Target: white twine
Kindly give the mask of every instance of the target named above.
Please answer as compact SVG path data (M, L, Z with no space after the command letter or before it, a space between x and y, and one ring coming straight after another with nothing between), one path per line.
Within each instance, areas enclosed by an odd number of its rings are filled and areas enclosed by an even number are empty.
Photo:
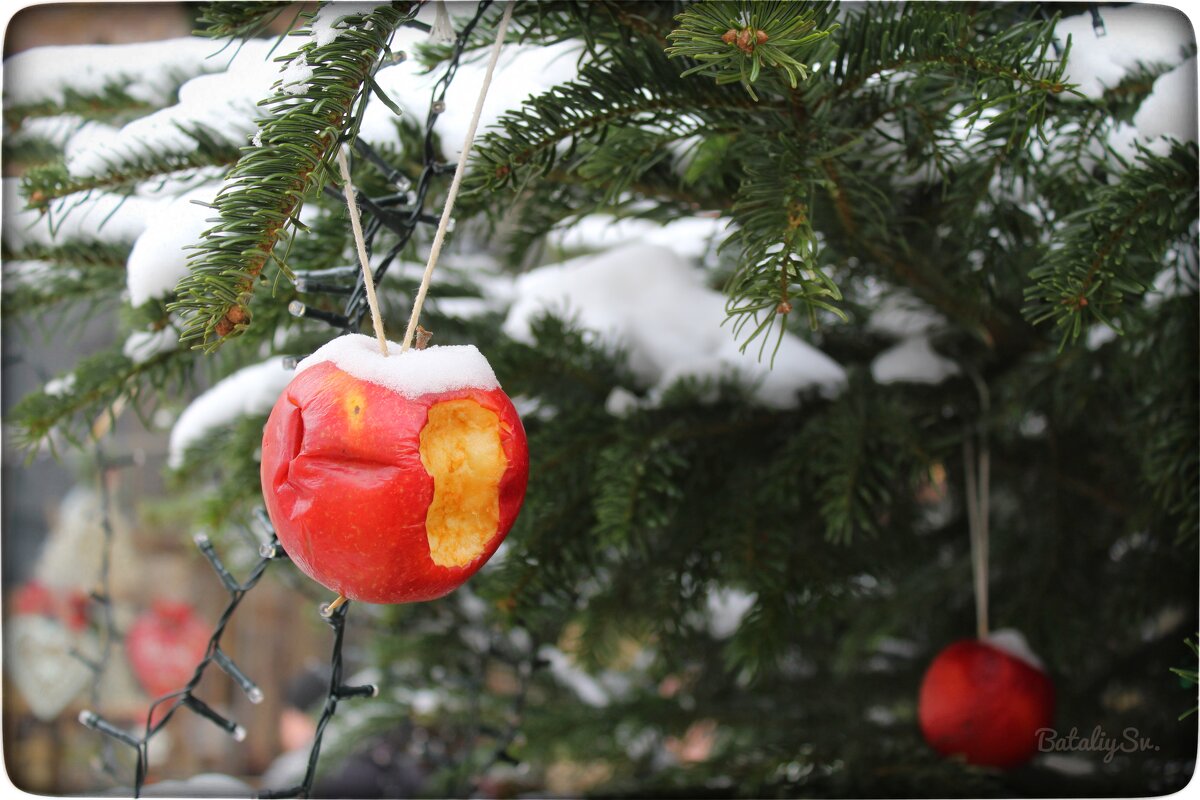
M414 301L413 309L401 347L401 353L407 352L413 342L421 309L427 294L432 274L443 244L451 215L464 173L486 97L504 40L504 36L513 11L514 3L509 0L499 24L484 78L447 197L446 201L432 245L429 257L417 295Z
M358 209L344 146L338 148L337 157L357 251L364 278L365 289L374 329L383 356L387 357L389 354L374 284L373 275L370 268Z
M977 638L982 639L987 636L989 629L989 613L988 602L990 487L990 451L985 431L981 425L978 435L980 452L976 455L972 431L966 430L963 443L966 490L965 499L971 548L971 558L976 611ZM982 379L971 373L980 397L980 407L982 415L986 416L990 407L988 390Z

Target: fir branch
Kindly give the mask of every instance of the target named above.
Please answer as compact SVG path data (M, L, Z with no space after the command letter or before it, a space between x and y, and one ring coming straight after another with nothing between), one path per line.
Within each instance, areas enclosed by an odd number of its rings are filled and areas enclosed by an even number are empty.
M827 541L848 545L856 535L876 535L884 525L899 523L898 507L910 501L915 489L915 476L922 464L909 415L895 400L882 394L869 381L857 380L841 401L810 420L804 438L804 460L818 501Z
M117 192L128 191L148 181L182 176L215 167L225 167L237 161L240 154L240 143L231 142L201 124L179 128L191 141L192 146L175 150L147 146L140 150L115 154L106 171L100 174L78 177L72 176L63 161L31 169L22 179L22 189L31 208L47 210L53 201L72 195L99 190Z
M65 240L51 244L28 242L14 248L7 242L0 244L0 257L5 261L37 261L52 262L68 265L81 265L103 267L119 271L123 271L133 242L111 242L100 240Z
M1026 316L1034 323L1053 321L1060 333L1062 346L1077 340L1087 322L1094 318L1120 331L1119 311L1126 296L1140 297L1161 268L1162 255L1169 243L1183 237L1196 220L1198 207L1195 188L1200 177L1196 143L1176 144L1168 156L1158 156L1142 148L1133 167L1120 176L1119 182L1096 191L1091 204L1066 217L1042 264L1029 273L1035 283L1026 290ZM1154 243L1151 250L1142 245L1147 242Z
M353 109L385 51L394 30L416 7L404 2L345 17L344 27L333 41L321 47L311 40L288 58L306 59L314 71L302 94L290 94L296 87L281 88L263 104L271 114L261 125L260 142L245 150L213 204L221 222L205 233L189 263L190 274L177 287L178 300L172 307L184 315L183 340L207 350L216 349L224 338L242 332L250 323L248 303L258 277L281 237L295 220L304 201L323 181L329 161L342 138L352 134L358 118Z
M14 442L32 456L34 449L44 443L53 445L52 434L56 433L72 444L80 446L91 425L101 414L109 412L119 403L129 402L142 418L156 394L180 384L186 375L186 360L179 357L184 351L174 350L158 354L142 362L136 362L127 357L118 348L83 358L75 365L69 390L51 393L44 390L24 396L11 410L11 419L17 432Z
M255 36L260 32L284 11L292 8L292 4L281 0L251 0L247 2L232 2L224 1L204 3L198 15L196 34L212 38L243 38Z
M769 147L743 163L744 180L733 205L732 214L737 227L721 248L737 243L740 247L738 267L726 285L726 311L733 324L734 336L740 336L748 327L750 332L742 342L742 350L761 337L759 357L763 355L775 324L780 325L772 356L782 340L788 315L798 306L805 312L812 327L816 327L820 310L845 318L844 313L834 304L842 299L841 292L822 266L811 218L814 180L794 168L796 153L787 147L777 151Z
M61 156L62 149L57 143L41 137L17 135L10 134L3 137L3 160L9 168L26 169L51 163Z
M830 2L778 2L752 3L739 0L704 0L678 15L679 27L667 36L673 45L666 50L670 58L683 58L696 63L682 73L681 78L696 74L715 79L718 84L740 83L752 98L759 99L753 88L765 69L783 73L785 84L793 89L809 77L808 67L799 58L809 46L830 35L839 26L828 23L834 11Z
M916 77L905 82L919 88L925 77L947 75L972 94L962 115L973 123L989 110L988 127L1011 122L1009 148L1023 146L1031 135L1041 131L1049 99L1074 90L1064 77L1069 49L1059 58L1051 58L1056 19L1022 21L1015 24L1003 16L1003 8L990 8L968 15L947 4L908 4L876 3L867 5L853 24L838 30L836 58L825 73L833 79L814 100L814 112L855 95L870 81L879 81L885 86L902 78Z
M44 314L48 307L116 295L126 284L123 259L113 264L101 248L96 259L60 259L53 261L6 261L5 265L1 310L9 318L30 314Z
M110 81L97 92L83 92L70 87L64 88L62 100L46 100L21 104L6 105L3 113L5 125L11 130L20 126L25 120L64 115L74 115L86 119L102 120L111 122L142 115L157 108L155 104L132 96L125 91L130 79ZM179 86L191 76L180 75L177 82Z
M611 59L584 65L577 79L527 101L521 108L506 113L476 147L471 188L477 191L519 186L549 172L561 158L577 167L582 160L571 161L580 139L635 124L665 134L684 136L713 124L732 128L771 104L756 104L701 82L682 82L664 56L651 49L612 52ZM659 91L647 94L642 88L654 85ZM565 145L565 153L559 154L560 145Z
M626 47L636 40L650 41L661 48L667 45L667 35L673 26L673 19L686 5L679 0L546 0L536 3L520 3L515 7L506 40L510 43L535 43L547 45L581 38L589 56L595 61L613 48ZM421 62L431 67L449 59L454 49L453 44L422 44L417 48ZM464 55L481 50L495 40L495 21L481 23L464 50Z

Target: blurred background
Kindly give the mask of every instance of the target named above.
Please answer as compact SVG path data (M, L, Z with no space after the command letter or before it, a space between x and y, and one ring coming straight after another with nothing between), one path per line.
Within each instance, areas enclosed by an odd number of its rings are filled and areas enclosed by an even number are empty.
M323 680L329 657L329 629L317 618L315 594L303 594L278 580L265 580L247 597L225 640L225 647L247 674L269 688L261 705L252 705L225 674L210 669L198 691L247 728L247 740L239 745L208 722L190 714L178 714L153 755L164 779L218 770L231 775L260 775L287 746L299 748L311 726L310 716L287 714L290 699L308 711L325 697L312 688ZM140 613L152 610L152 599L170 597L190 605L206 624L216 620L227 600L213 571L192 543L192 532L173 527L163 476L169 432L152 429L127 414L105 444L106 483L124 560L113 565L113 601L123 611L117 624L126 629ZM6 428L3 459L3 580L6 613L14 609L14 591L39 575L67 569L78 575L99 567L100 525L100 481L92 454L65 449L57 459L44 452L29 461L11 446ZM117 678L106 687L98 709L85 689L47 721L37 718L5 669L3 700L3 744L8 775L17 786L34 793L68 794L96 789L97 735L78 724L77 713L87 707L126 727L140 728L150 699L118 649L113 657ZM190 35L199 4L159 2L155 3L54 3L25 7L12 17L4 38L4 58L33 47L68 44L108 44L158 40ZM43 329L3 320L2 403L5 417L15 402L76 362L81 355L115 341L114 312L75 308L46 319ZM127 780L131 773L131 751L122 746L115 749ZM6 160L3 175L17 177L21 170ZM317 4L296 4L297 11Z

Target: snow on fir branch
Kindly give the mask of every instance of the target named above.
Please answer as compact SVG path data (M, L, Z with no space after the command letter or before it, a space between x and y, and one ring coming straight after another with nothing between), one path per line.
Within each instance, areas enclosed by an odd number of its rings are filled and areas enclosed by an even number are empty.
M136 116L169 104L182 84L197 75L223 70L226 64L216 53L219 47L209 40L188 37L158 42L83 46L77 45L41 47L20 53L6 60L5 69L7 75L3 106L6 127L18 129L27 118L73 113L86 118ZM152 62L154 69L145 69Z
M183 340L208 351L217 347L225 338L245 330L250 322L248 302L262 269L285 230L293 225L307 195L325 179L325 168L342 138L353 135L356 128L355 104L366 100L365 86L377 68L393 31L411 14L410 6L379 5L373 11L333 17L336 36L321 44L325 29L318 29L316 20L310 24L309 41L283 60L290 62L306 61L313 71L302 92L291 91L296 87L282 86L262 104L271 115L262 122L255 140L231 171L213 206L220 223L206 231L189 263L190 275L179 284L174 309L182 313L184 322ZM267 176L290 176L288 180L263 183Z

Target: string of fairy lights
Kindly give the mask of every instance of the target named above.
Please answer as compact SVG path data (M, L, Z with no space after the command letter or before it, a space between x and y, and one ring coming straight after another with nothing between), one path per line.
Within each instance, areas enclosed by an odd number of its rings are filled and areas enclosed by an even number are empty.
M79 714L80 723L104 736L101 768L112 778L118 777L111 744L122 743L136 751L133 797L140 797L148 775L150 742L180 710L206 718L240 743L246 736L245 729L198 697L195 690L212 664L232 679L254 705L263 701L263 690L241 670L222 646L222 636L247 593L253 589L273 563L288 560L264 511L255 512L266 539L246 577L240 581L226 566L207 535L200 532L193 539L228 594L228 601L216 624L202 659L184 687L153 700L140 735L119 727L91 709ZM372 198L360 195L356 198L368 216L363 235L369 251L381 230L389 230L396 238L372 272L378 284L420 225L437 225L437 217L426 213L425 205L435 178L453 172L455 165L441 162L434 129L437 119L446 109L445 97L471 35L492 2L483 0L455 39L442 75L433 88L425 124L421 171L415 182L391 165L363 140L352 141L353 154L378 169L396 190L390 195ZM342 700L376 696L379 690L372 684L352 685L343 682L343 646L349 603L334 607L324 604L319 613L333 631L329 685L301 782L286 789L261 792L260 798L310 797L314 784L324 735ZM363 273L356 267L337 267L332 269L297 271L292 282L299 293L347 296L340 315L293 300L288 309L295 316L321 320L344 333L358 331L368 311ZM113 648L121 638L114 621L108 587L112 533L109 495L103 494L104 555L98 588L91 597L101 608L103 644L99 658L85 661L95 674L90 703L98 707L100 681ZM533 656L527 664L517 665L520 683L509 720L484 768L499 761L516 762L507 750L517 733L531 672L540 664ZM327 185L324 192L345 202L338 189ZM285 360L293 367L301 358L295 355ZM429 27L412 19L407 24L422 28ZM104 488L104 463L101 457L101 483ZM392 61L402 60L406 55L397 52Z

